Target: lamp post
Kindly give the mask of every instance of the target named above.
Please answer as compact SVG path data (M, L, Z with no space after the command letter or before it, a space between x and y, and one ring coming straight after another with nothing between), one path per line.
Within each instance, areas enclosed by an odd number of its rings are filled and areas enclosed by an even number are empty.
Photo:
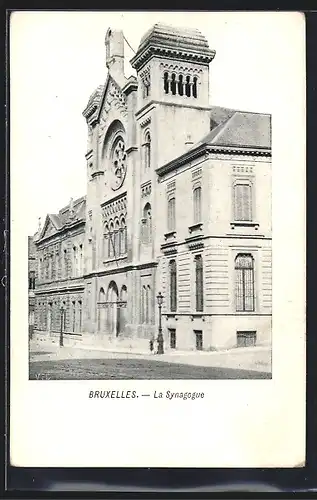
M159 318L158 335L157 339L158 347L157 353L160 354L164 354L164 341L162 333L161 316L161 310L163 301L163 297L160 291L157 296L157 300L159 311Z
M64 346L63 341L63 324L64 314L64 310L63 306L60 308L61 318L60 335L59 344L62 348L63 344Z

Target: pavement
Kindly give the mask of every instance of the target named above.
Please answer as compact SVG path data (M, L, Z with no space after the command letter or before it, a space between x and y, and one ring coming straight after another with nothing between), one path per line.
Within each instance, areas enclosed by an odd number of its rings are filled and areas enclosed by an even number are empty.
M120 349L119 347L111 349L103 349L99 347L81 345L60 347L57 343L53 344L47 341L30 340L30 363L36 362L70 360L103 360L107 359L116 360L129 360L129 359L171 363L201 367L209 367L248 370L269 373L271 372L271 350L270 346L260 346L241 348L236 348L224 351L168 351L162 355L152 354L132 349Z

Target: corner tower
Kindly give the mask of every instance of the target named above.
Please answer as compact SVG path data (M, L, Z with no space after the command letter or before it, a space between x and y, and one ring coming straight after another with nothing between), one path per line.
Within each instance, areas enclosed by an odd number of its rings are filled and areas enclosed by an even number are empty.
M158 108L154 122L155 133L160 145L164 140L164 147L158 152L156 160L157 166L164 162L172 159L186 150L185 143L190 135L192 143L198 141L204 134L209 132L210 128L209 111L209 65L216 53L209 48L208 41L197 29L187 28L175 28L158 22L142 38L137 52L131 61L132 66L136 69L138 81L138 108L135 116L144 123L145 114L149 113L153 116L153 107Z

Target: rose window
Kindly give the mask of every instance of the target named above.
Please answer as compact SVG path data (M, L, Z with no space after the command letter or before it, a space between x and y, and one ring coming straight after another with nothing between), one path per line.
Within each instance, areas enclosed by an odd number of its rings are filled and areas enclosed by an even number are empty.
M113 189L118 189L123 183L125 178L126 170L126 159L127 155L125 149L125 145L123 139L119 138L116 143L113 150L112 161L112 168L114 177L113 182Z

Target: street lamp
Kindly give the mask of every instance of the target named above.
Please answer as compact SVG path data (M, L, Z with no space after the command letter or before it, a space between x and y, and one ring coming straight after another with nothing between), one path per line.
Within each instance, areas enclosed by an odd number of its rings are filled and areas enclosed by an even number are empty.
M62 348L63 344L64 346L63 341L63 326L64 312L65 312L63 307L62 305L60 309L61 316L61 320L60 335L59 344Z
M161 316L161 311L163 300L164 297L162 295L160 291L157 296L157 300L159 311L159 320L158 335L157 339L158 347L157 353L160 354L164 354L164 341L162 333Z

